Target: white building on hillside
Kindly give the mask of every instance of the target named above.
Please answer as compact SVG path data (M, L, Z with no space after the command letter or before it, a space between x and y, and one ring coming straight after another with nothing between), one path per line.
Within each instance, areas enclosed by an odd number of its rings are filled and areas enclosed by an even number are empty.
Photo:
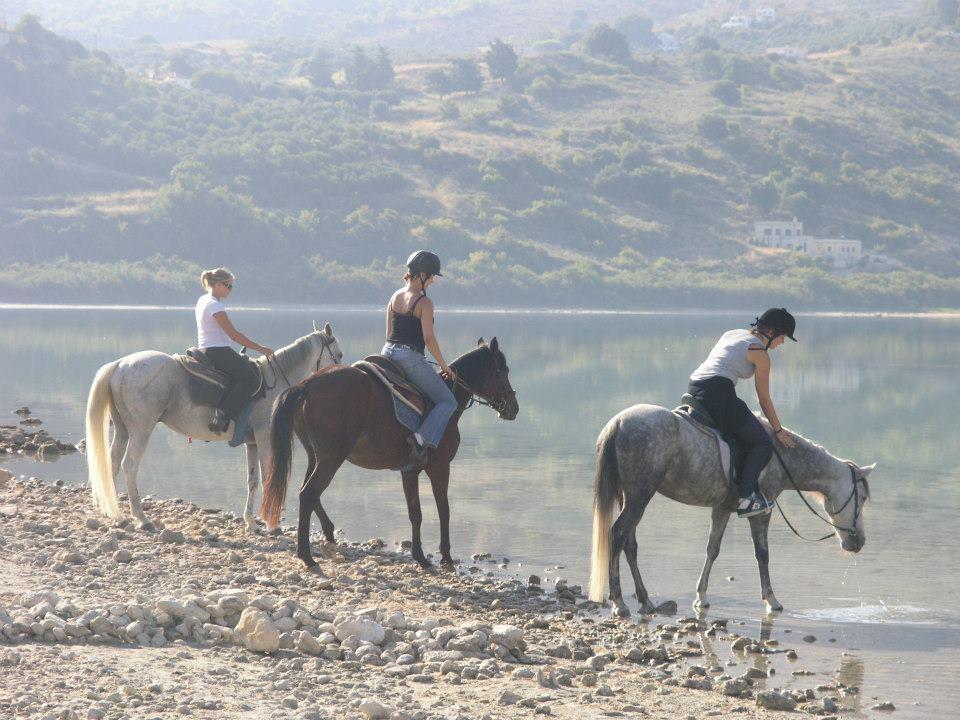
M806 49L794 46L783 46L781 47L770 47L766 48L766 55L771 56L778 56L793 59L805 59L808 53Z
M791 221L755 221L755 240L757 244L773 247L794 250L800 249L798 244L803 245L803 223L795 219Z
M844 238L829 238L825 239L804 235L802 223L795 219L791 221L755 221L754 238L757 245L784 249L830 260L835 267L849 267L859 262L862 257L862 242L858 240L851 240Z
M730 29L749 28L752 24L752 19L750 16L742 15L733 15L726 21L721 24L721 29Z
M659 41L661 50L667 53L678 53L681 49L676 37L671 34L664 32L656 34Z
M770 24L776 21L776 9L772 7L766 7L762 6L757 8L755 15L756 22Z

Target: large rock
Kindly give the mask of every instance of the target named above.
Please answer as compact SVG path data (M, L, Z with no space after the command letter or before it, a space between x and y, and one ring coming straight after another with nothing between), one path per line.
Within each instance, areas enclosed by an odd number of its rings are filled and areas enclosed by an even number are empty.
M280 649L280 633L266 612L249 606L243 611L235 631L235 638L248 649L256 652L275 653Z
M392 707L384 705L372 698L366 698L359 704L358 709L370 720L383 720L390 717L394 710Z
M337 639L342 641L351 636L355 636L362 642L368 642L378 645L382 644L385 638L386 632L383 626L376 622L371 620L359 618L351 618L343 621L336 627L335 635Z
M492 631L489 637L490 641L503 646L510 650L515 649L523 639L523 630L513 625L499 624L493 626Z
M757 693L756 698L756 702L757 706L773 710L791 711L795 709L797 705L796 700L791 696L772 690Z

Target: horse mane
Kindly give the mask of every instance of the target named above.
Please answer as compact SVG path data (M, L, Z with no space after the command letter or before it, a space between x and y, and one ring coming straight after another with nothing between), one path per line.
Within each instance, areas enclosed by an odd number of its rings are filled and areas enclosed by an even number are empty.
M477 377L483 369L488 357L492 357L493 354L491 349L488 345L482 344L455 359L450 365L460 375L471 378Z
M332 337L328 340L324 333L318 333L314 332L299 338L288 345L276 351L276 357L281 366L286 369L294 367L301 362L312 348L312 343L308 342L314 334L319 334L324 346L328 345L332 341ZM266 360L262 357L257 360L265 364Z

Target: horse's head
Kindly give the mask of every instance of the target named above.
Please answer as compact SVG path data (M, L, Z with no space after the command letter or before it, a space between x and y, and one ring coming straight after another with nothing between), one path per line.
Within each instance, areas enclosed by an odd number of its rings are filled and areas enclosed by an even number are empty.
M474 390L496 410L501 419L512 420L517 417L519 410L516 394L510 383L509 376L509 369L505 356L499 347L498 341L495 336L487 346L481 337L477 345L489 349L489 362L485 363L480 379L475 380Z
M865 535L863 517L864 506L871 495L867 478L877 464L861 467L848 461L832 490L824 498L824 507L832 522L837 528L836 533L844 550L850 552L859 552L865 544Z
M337 340L332 333L332 326L327 322L322 329L317 327L315 320L313 324L314 331L308 336L313 344L315 352L317 370L330 365L337 365L341 363L343 358L343 353Z

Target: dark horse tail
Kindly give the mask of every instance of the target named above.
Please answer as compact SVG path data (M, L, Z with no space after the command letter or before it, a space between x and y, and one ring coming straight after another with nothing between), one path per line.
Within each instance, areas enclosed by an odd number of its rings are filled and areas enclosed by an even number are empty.
M272 528L277 527L285 499L290 476L292 452L293 424L307 391L306 385L302 383L290 388L279 395L273 407L270 432L271 444L271 453L267 473L264 479L264 491L259 517Z
M591 558L591 574L589 600L600 603L604 600L609 578L611 532L615 502L621 501L620 477L616 454L616 438L620 423L613 421L606 426L598 439L597 448L598 455L596 468L593 535Z

